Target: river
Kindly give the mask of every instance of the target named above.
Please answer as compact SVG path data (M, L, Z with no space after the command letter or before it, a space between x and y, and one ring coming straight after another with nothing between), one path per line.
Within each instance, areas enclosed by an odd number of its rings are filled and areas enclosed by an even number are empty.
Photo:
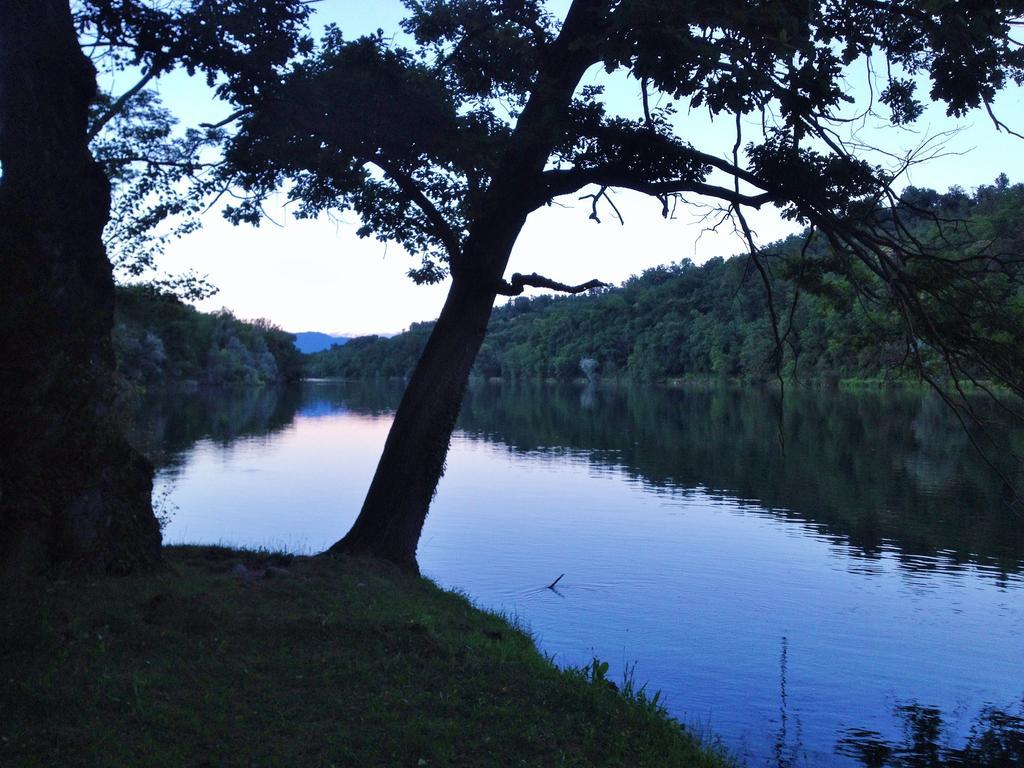
M675 389L505 384L471 386L418 553L424 575L522 623L559 665L585 665L596 657L608 662L612 680L629 674L681 721L722 744L750 766L885 766L949 764L1022 764L1024 747L1024 517L1000 479L937 397L899 390L878 392L790 391L717 387ZM153 397L141 412L135 435L159 468L153 499L167 517L166 543L217 543L309 553L321 551L346 532L367 488L402 388L396 383L305 382L302 387ZM1024 433L1002 432L989 453L999 459L1024 448Z

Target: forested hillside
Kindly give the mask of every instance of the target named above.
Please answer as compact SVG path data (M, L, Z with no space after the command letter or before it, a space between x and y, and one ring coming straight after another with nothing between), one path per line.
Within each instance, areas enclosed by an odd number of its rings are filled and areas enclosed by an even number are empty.
M595 360L598 375L648 381L690 377L720 376L753 381L775 376L774 354L777 347L764 281L746 257L714 258L699 266L688 260L648 270L617 287L581 296L517 298L495 309L474 370L478 376L570 379L582 377L581 360ZM875 275L858 273L852 281L837 275L847 265L822 237L812 238L806 248L815 259L798 273L793 266L807 239L801 234L765 249L764 261L772 268L769 276L783 348L782 369L786 377L805 380L893 377L909 373L900 368L909 342L894 309L867 311L857 292L881 288ZM981 186L973 196L956 187L944 194L910 187L903 196L901 221L909 222L909 236L941 239L952 250L984 249L1006 254L1007 269L1019 269L1016 256L1024 252L1024 184L1010 186L1003 175L993 186ZM352 378L409 375L429 334L432 323L422 323L393 338L363 337L307 358L307 375ZM1024 311L1024 298L1015 293L1007 313Z
M119 374L132 386L141 387L188 381L206 385L261 385L297 379L301 376L301 354L294 348L294 336L265 321L246 322L238 319L225 310L217 313L202 313L173 296L148 286L124 286L117 289L114 342Z

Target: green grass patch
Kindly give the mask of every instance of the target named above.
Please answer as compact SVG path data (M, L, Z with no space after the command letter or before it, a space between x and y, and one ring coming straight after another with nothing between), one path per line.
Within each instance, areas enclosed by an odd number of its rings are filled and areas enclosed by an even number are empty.
M706 747L641 692L617 690L606 678L607 665L596 663L586 670L560 671L537 651L530 637L501 618L473 607L464 597L370 561L243 553L213 546L166 549L166 567L155 573L86 582L55 582L0 594L0 766L21 766L721 766L729 762L720 750Z

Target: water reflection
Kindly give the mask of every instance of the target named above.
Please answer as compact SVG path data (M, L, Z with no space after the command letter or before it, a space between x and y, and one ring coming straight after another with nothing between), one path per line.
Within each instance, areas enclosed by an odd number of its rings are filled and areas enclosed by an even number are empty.
M187 450L201 440L208 439L225 446L241 438L266 437L287 428L308 399L300 386L283 387L252 387L176 390L157 390L150 393L136 405L134 417L129 430L129 438L159 470L177 466ZM309 406L315 408L316 397Z
M785 401L782 451L777 436L778 394L766 389L710 389L698 390L607 389L600 392L600 404L584 410L557 388L540 397L533 387L478 388L468 400L459 425L466 431L529 452L570 448L583 450L591 462L621 469L657 488L699 488L755 502L790 520L854 545L861 557L877 557L885 546L893 544L905 555L904 564L909 570L972 562L1015 572L1024 558L1024 531L1019 513L1010 507L999 478L972 448L959 425L936 398L902 391L858 394L812 391L792 392Z
M464 432L481 440L503 443L517 453L565 455L568 450L595 466L622 472L652 488L673 490L695 488L732 498L752 500L774 514L853 547L853 554L871 561L895 545L907 570L935 570L971 563L992 567L996 574L1018 571L1024 559L1024 529L1019 511L1011 506L1002 482L971 445L966 434L938 398L907 391L866 392L800 391L787 394L782 428L783 448L778 443L778 394L768 389L699 388L678 390L647 388L602 388L507 383L471 387L458 424ZM324 385L307 390L303 410L318 400L372 414L385 413L398 402L399 384ZM1020 432L1002 436L1024 449Z
M800 764L803 753L803 747L801 733L801 722L799 713L790 714L787 690L788 656L788 638L783 636L781 642L779 685L779 724L773 750L773 765L777 768L792 768Z
M679 390L649 388L578 387L506 382L471 386L458 425L469 437L506 446L515 453L576 458L600 470L620 472L650 488L678 493L687 489L753 502L775 516L829 538L862 561L865 573L886 551L897 550L902 568L923 573L975 563L999 576L1018 572L1024 560L1024 530L1020 510L1011 506L1001 480L972 446L959 424L936 397L898 390L878 392L795 391L787 394L779 446L777 393L769 389L696 388ZM295 388L208 392L153 398L146 403L135 431L137 441L158 466L172 465L185 449L203 437L226 443L241 437L264 435L286 428L296 416L315 418L346 411L373 416L390 415L401 396L402 383L391 381L368 382L310 382ZM1019 452L1024 448L1024 437L1019 430L999 438Z
M837 744L837 753L854 759L866 768L1011 768L1024 766L1024 699L1013 708L1005 710L992 706L984 707L970 726L969 735L962 746L951 746L946 719L938 708L921 705L916 702L897 706L893 714L902 724L902 734L900 740L887 740L878 732L867 729L848 729Z

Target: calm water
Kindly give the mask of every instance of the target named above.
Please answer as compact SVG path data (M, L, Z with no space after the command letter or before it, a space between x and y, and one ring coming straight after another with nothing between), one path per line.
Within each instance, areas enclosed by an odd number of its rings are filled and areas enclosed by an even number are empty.
M1024 517L1009 505L1002 483L971 448L967 437L936 399L907 393L862 394L807 392L788 394L780 431L777 395L765 390L593 389L505 384L475 387L469 394L418 553L423 572L443 585L465 591L477 604L515 615L536 634L540 647L562 664L586 665L595 655L660 691L670 711L696 729L715 734L750 765L1022 765L1024 755ZM317 552L343 535L356 515L401 392L394 384L309 383L296 390L203 394L150 403L139 426L140 437L160 467L155 497L172 516L164 535L168 542L213 542ZM1012 434L1000 451L1024 447L1024 435ZM544 587L564 572L556 593Z

